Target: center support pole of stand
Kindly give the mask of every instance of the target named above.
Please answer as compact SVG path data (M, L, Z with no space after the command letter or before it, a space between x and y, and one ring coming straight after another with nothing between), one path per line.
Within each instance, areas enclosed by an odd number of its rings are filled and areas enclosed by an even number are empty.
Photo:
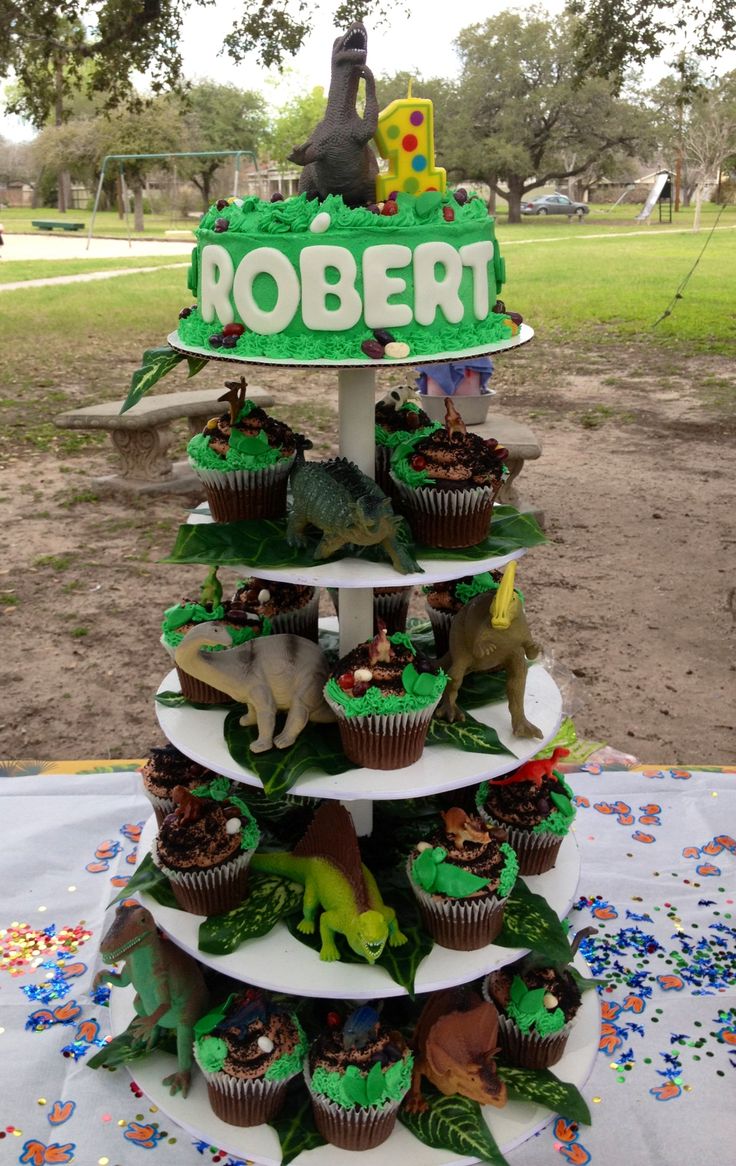
M375 478L375 367L340 368L338 390L339 441L340 455L354 463L370 478ZM339 613L340 657L347 655L357 644L373 638L373 588L339 588ZM364 837L372 832L372 801L364 800L345 803L353 818L357 834Z

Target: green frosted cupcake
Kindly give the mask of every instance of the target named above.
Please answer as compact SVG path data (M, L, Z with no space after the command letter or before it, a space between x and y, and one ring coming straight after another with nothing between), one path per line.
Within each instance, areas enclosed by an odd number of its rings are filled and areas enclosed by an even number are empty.
M519 860L519 867L521 875L538 875L554 868L562 842L571 829L575 816L574 795L561 773L548 766L550 770L533 778L528 776L530 766L541 763L532 761L505 777L481 783L476 793L476 804L482 816L488 823L504 828Z
M195 1059L206 1080L210 1103L216 1116L229 1124L242 1127L259 1125L274 1119L283 1103L289 1081L301 1072L308 1043L297 1017L273 1005L260 991L247 987L243 992L229 996L225 1003L210 1012L195 1025Z

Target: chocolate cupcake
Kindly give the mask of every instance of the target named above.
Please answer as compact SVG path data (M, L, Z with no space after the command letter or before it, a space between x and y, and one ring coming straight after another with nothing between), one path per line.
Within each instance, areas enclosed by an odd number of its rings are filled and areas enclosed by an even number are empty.
M241 903L246 893L249 866L260 837L260 831L246 804L234 793L227 778L218 777L191 792L177 786L172 794L176 809L162 823L152 848L153 861L168 879L177 902L182 909L198 915L217 915L231 910Z
M174 812L175 806L172 795L175 786L182 786L189 790L201 785L214 775L203 766L193 761L169 742L164 747L152 747L146 760L140 770L144 791L153 807L159 827L167 815Z
M240 382L226 382L229 392L218 399L228 401L229 409L206 423L203 433L192 438L187 447L189 462L203 484L213 518L217 523L253 519L276 519L285 517L288 479L294 460L298 441L304 442L285 423L278 421L245 397L246 383L242 377Z
M539 875L554 867L562 841L569 831L574 820L575 810L572 791L565 781L563 775L553 768L557 759L568 754L567 750L557 749L550 759L533 759L505 777L481 783L476 792L476 804L483 818L490 824L503 827L507 832L509 841L517 854L521 875Z
M377 1012L367 1004L349 1016L342 1027L336 1026L322 1034L311 1047L305 1066L305 1079L311 1096L315 1124L324 1138L335 1146L347 1150L367 1150L382 1144L393 1132L399 1107L411 1084L413 1058L402 1035L381 1024Z
M502 572L495 571L464 576L455 580L435 583L424 588L426 606L433 632L438 657L445 655L449 649L449 637L453 618L466 603L476 595L497 590L502 577Z
M446 685L448 677L425 657L418 655L406 633L387 634L382 624L374 639L359 645L339 661L324 689L325 700L336 715L343 749L347 757L357 765L384 770L402 768L418 760L423 750L429 723Z
M392 455L396 448L409 438L428 434L438 427L438 423L432 421L417 402L415 391L406 385L388 391L382 399L375 404L375 480L385 493L391 494L390 464Z
M499 1035L503 1051L512 1065L533 1069L544 1069L556 1064L563 1055L573 1022L581 1003L581 991L569 969L535 965L535 957L527 957L487 976L483 984L483 995L496 1007L499 1014Z
M268 619L249 612L244 608L229 601L208 602L185 598L179 603L170 607L163 614L161 642L172 658L187 632L192 628L208 622L222 622L229 629L233 646L244 643L253 638L272 633L272 625ZM234 704L231 697L223 691L188 673L175 664L182 694L188 700L197 704ZM202 650L218 650L207 648Z
M243 992L230 995L226 1001L197 1022L195 1029L194 1057L206 1080L210 1103L214 1113L228 1124L243 1127L258 1125L273 1119L283 1104L288 1082L301 1072L308 1043L297 1018L270 1002L262 992L247 987Z
M468 432L451 399L447 397L445 425L432 431L429 435L411 438L396 449L391 462L391 475L398 509L407 517L416 543L429 547L460 548L476 545L488 536L494 500L503 482L504 462L509 453L493 439L483 439L477 434Z
M244 612L247 618L256 618L269 624L273 634L294 634L318 642L319 589L311 586L282 582L254 577L239 582L228 609L230 617L235 612Z
M505 902L516 881L518 867L513 849L505 840L505 832L487 827L480 817L468 815L461 807L453 807L441 814L442 825L429 840L418 843L409 857L407 871L411 887L416 897L425 927L439 945L455 950L475 950L492 943L502 928Z

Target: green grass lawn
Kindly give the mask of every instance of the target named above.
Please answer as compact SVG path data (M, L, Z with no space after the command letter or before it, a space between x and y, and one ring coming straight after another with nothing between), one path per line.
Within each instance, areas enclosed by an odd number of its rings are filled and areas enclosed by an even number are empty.
M2 284L103 271L188 265L185 256L174 258L164 256L112 259L83 259L23 260L10 260L0 263L0 285Z
M129 230L133 238L151 238L164 239L168 230L194 230L199 220L176 215L150 214L145 215L143 234L134 231L132 214L128 224L113 211L99 211L95 219L94 232L95 237L128 237ZM56 208L41 208L3 208L0 212L0 219L6 233L24 233L40 235L53 232L43 232L32 226L32 220L42 220L80 222L84 224L83 230L75 232L56 230L52 233L74 238L85 237L92 218L91 210L73 210L62 216Z
M654 322L670 304L681 281L698 259L708 233L656 233L651 230L640 235L587 239L566 224L560 227L569 243L545 242L542 235L531 245L506 247L508 281L502 293L509 309L520 311L537 332L582 354L600 345L643 343L686 357L696 351L736 355L736 231L723 231L713 236L672 314L654 329ZM14 433L38 448L58 447L59 435L51 423L54 414L74 405L125 396L144 349L163 345L175 327L179 309L190 302L183 268L146 275L0 293L0 346L6 354L0 410L0 440ZM68 443L86 444L87 435L65 435L65 452L72 452ZM172 387L185 387L185 373L177 371L171 377ZM55 273L72 265L53 263Z

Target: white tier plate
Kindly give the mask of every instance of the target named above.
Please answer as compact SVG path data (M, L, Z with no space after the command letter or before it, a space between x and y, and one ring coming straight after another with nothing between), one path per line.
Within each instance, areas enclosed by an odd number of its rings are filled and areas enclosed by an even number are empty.
M390 563L379 563L357 558L346 558L323 564L293 567L260 567L253 569L247 563L241 564L243 571L278 581L311 586L355 589L360 588L426 585L458 578L458 573L470 575L486 571L499 570L511 561L523 557L528 548L523 547L503 555L474 560L416 559L423 571L406 574L398 573ZM189 514L187 524L192 525L212 523L207 503L203 503Z
M396 359L370 361L364 356L360 358L336 360L321 359L308 361L286 358L272 358L236 355L232 350L213 349L207 346L185 345L178 339L178 330L168 335L168 343L176 352L204 357L210 359L243 364L263 365L275 367L328 368L369 368L377 370L400 366L422 365L430 363L460 361L464 358L500 352L520 346L533 338L534 330L528 325L522 323L517 334L509 339L475 346L462 351L446 352Z
M265 936L245 942L234 952L219 957L198 949L198 930L204 917L161 905L148 895L137 892L136 896L154 915L157 922L177 944L202 962L233 978L271 990L297 996L306 995L323 998L345 997L356 1000L405 995L405 990L392 979L385 968L376 965L321 961L317 952L296 939L283 923L279 923ZM423 993L470 981L521 956L526 949L511 949L492 944L472 952L457 952L436 945L420 964L415 981L416 992ZM579 851L574 836L570 833L563 841L555 868L542 875L524 877L531 891L542 894L560 919L567 914L576 893L580 867ZM138 852L141 856L149 852L156 833L156 822L152 815L143 831Z
M513 736L508 705L503 701L472 710L473 717L496 730L501 741L513 754L490 755L467 752L445 745L427 747L417 762L401 769L384 771L361 767L334 776L310 770L297 780L289 793L301 796L336 799L346 802L358 800L392 800L427 796L451 789L458 789L505 773L533 757L554 738L562 719L562 700L560 691L550 674L541 665L532 665L528 671L525 698L525 711L529 720L542 730L542 738L524 739ZM172 744L193 760L216 772L261 789L261 780L233 760L225 743L223 728L226 712L223 708L169 707L156 702L156 711L161 729ZM176 671L172 670L163 680L158 692L181 691Z
M261 1166L280 1166L281 1156L277 1135L269 1125L241 1129L224 1123L213 1114L209 1104L204 1078L195 1070L188 1098L170 1097L161 1080L173 1071L174 1061L171 1056L154 1052L150 1056L134 1062L129 1068L136 1082L159 1109L194 1137ZM293 1160L294 1166L345 1166L347 1159L369 1166L396 1166L397 1161L419 1166L471 1166L479 1160L428 1147L419 1142L398 1122L395 1131L383 1145L373 1150L352 1154L329 1145L300 1154ZM600 1010L597 992L591 990L584 992L582 1006L573 1026L564 1056L553 1068L555 1075L581 1089L590 1075L598 1048L600 1028ZM555 1116L542 1107L529 1102L509 1102L503 1109L485 1107L483 1111L486 1122L502 1152L507 1153L551 1123ZM133 988L112 990L110 1011L111 1027L114 1035L123 1031L133 1017ZM583 974L588 974L587 965L577 956L575 964Z

